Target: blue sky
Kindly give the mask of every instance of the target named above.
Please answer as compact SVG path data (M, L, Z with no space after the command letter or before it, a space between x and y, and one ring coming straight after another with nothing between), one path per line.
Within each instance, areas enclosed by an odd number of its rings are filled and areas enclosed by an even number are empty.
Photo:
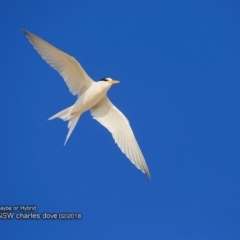
M53 1L5 0L0 3L1 96L0 154L1 164L0 172L1 192L0 205L18 206L23 205L37 205L37 213L81 213L83 217L79 220L0 220L1 239L15 240L68 239L163 240L235 240L240 239L240 148L240 73L239 69L240 55L240 5L238 1L191 0L147 1L75 1ZM74 103L75 97L71 95L61 77L41 59L20 30L22 28L31 31L76 58L95 81L106 76L121 80L120 84L111 88L108 94L112 101L128 118L148 164L152 177L151 181L131 164L114 143L110 134L87 113L82 116L67 145L63 147L67 129L66 123L59 120L47 121L50 116Z

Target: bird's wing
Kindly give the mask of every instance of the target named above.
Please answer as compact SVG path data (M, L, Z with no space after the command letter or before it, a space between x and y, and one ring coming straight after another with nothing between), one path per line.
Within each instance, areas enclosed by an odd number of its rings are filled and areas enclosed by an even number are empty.
M93 81L87 74L75 58L69 55L58 49L44 40L29 32L25 30L23 30L30 42L45 61L52 67L59 72L64 79L70 91L73 95L80 94L86 90L93 82Z
M116 108L107 97L105 97L99 102L91 109L91 113L94 119L95 119L106 128L109 130L118 146L119 146L121 150L129 159L134 165L149 177L151 176L149 171L143 155L139 147L132 130L127 119L123 114L123 113Z

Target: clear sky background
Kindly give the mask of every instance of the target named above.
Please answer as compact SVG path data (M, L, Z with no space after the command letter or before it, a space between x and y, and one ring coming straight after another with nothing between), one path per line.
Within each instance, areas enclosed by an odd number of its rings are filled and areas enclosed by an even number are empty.
M84 216L79 220L0 220L1 239L12 240L73 239L156 240L240 240L240 67L240 2L235 0L192 0L110 1L85 1L79 0L59 1L2 0L0 4L0 69L1 73L0 86L1 91L0 158L0 205L37 205L37 213L80 213ZM76 98L71 95L60 75L43 61L20 30L22 28L31 31L76 58L94 80L109 77L120 80L120 84L112 87L108 94L112 101L128 118L148 164L152 177L151 181L131 164L114 143L108 131L92 118L89 112L83 114L67 145L63 146L67 130L67 123L59 120L47 121L50 116L74 103Z

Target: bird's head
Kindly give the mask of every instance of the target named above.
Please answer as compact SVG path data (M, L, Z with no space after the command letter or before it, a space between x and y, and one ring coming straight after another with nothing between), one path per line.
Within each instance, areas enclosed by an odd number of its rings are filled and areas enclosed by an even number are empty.
M115 80L111 79L113 78L106 77L101 79L100 78L99 82L106 82L106 83L111 85L119 83L119 81Z

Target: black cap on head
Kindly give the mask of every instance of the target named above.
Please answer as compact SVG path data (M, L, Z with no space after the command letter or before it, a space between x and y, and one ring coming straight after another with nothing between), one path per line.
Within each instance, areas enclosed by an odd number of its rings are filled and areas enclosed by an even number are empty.
M108 77L103 77L105 78L102 78L98 81L111 81L112 79Z

